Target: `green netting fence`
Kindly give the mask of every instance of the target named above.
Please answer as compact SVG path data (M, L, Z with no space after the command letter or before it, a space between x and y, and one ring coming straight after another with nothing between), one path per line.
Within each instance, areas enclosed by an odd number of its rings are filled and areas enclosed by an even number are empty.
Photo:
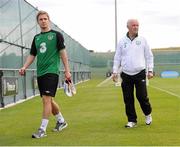
M176 72L180 73L180 49L178 48L166 48L168 49L163 49L153 50L154 57L154 61L155 65L154 71L156 75L156 76L160 76L161 72L166 71L178 71Z

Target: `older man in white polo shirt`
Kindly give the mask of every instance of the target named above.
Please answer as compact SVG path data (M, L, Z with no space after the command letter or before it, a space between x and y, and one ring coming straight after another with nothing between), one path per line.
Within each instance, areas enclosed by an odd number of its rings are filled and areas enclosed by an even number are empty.
M120 40L116 50L114 58L113 73L113 81L117 80L118 73L118 69L121 67L122 71L121 75L122 81L122 85L121 83L122 88L127 118L128 118L128 122L125 126L125 127L130 128L135 127L137 123L137 117L135 109L134 100L134 87L135 85L136 92L136 96L140 104L142 110L145 116L145 121L146 125L150 125L152 121L151 110L152 112L151 104L150 104L147 92L146 81L146 74L148 78L149 79L153 77L153 67L154 65L153 60L153 56L152 52L147 43L146 39L138 35L139 24L138 20L134 19L129 19L127 23L128 32L127 35Z

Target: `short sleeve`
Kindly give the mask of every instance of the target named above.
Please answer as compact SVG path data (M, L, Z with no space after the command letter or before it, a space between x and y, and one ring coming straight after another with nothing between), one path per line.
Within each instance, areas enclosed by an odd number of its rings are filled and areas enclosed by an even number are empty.
M35 37L34 37L31 47L30 53L31 55L36 56L37 55L37 51L35 43Z
M59 51L63 49L65 49L64 39L62 34L59 32L58 31L56 35L57 37L57 48Z

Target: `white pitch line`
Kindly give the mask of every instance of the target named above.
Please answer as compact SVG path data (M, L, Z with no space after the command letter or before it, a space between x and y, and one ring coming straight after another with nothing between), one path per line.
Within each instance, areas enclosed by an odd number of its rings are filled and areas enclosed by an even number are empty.
M99 87L101 86L112 78L112 74L111 76L103 81L96 86Z
M150 85L149 86L151 87L159 90L174 96L180 98L180 95L178 95L172 92L168 91L164 89L162 89L158 87Z
M169 94L178 98L180 98L180 95L174 93L169 91L155 86L149 85L149 86L153 88L164 92ZM96 86L99 87L101 86L112 78L112 76L108 78L103 81Z

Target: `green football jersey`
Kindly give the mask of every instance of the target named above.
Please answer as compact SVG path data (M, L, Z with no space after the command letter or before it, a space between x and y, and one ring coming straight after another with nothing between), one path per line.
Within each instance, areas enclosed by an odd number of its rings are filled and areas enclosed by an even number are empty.
M64 40L64 39L61 33L53 30L48 31L50 32L42 32L39 34L35 35L35 36L32 43L30 54L34 56L37 56L37 75L38 77L43 75L47 73L52 73L59 74L60 62L60 55L59 51L63 49L65 49Z

